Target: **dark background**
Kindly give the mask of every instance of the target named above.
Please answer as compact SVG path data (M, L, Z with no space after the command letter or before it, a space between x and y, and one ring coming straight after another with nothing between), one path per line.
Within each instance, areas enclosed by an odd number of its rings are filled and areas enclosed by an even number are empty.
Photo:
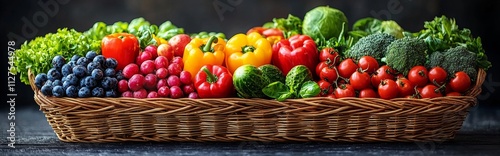
M12 33L22 36L28 40L53 32L62 27L74 28L78 31L87 31L95 22L102 21L108 24L112 24L117 21L129 22L134 18L143 17L153 24L159 25L165 21L170 20L176 25L184 28L186 33L191 33L203 31L215 31L224 32L228 38L236 33L243 32L254 26L259 26L275 18L286 17L290 14L303 18L305 13L315 7L322 5L327 5L339 9L345 13L349 20L349 25L361 18L369 16L384 19L391 19L396 21L406 30L414 32L423 28L424 21L430 21L436 16L444 15L455 18L460 28L469 28L475 36L480 36L490 61L493 63L493 67L489 69L487 79L483 86L483 92L478 98L480 105L473 110L485 112L480 114L486 114L488 118L500 119L499 97L500 81L498 72L500 67L497 61L500 57L497 53L500 22L499 17L500 1L475 0L461 1L450 0L428 1L404 0L351 0L347 1L331 0L306 1L292 0L257 0L186 0L180 1L140 0L115 0L95 1L73 0L34 0L32 1L1 1L2 20L0 24L3 36L2 43L8 42L7 34ZM16 102L16 109L28 107L34 108L38 107L33 98L33 92L29 86L22 83L17 79L16 90L17 95ZM27 36L22 34L21 30L26 23L23 19L33 23L33 17L42 13L47 14L48 19L36 19L41 21L45 20L48 23L38 25L33 33ZM227 10L220 17L217 13L213 4L225 5ZM50 6L54 13L49 15L41 4L56 4L58 7ZM3 63L3 71L4 87L7 77L7 63ZM7 55L5 50L1 62L7 62ZM8 109L8 104L2 104L1 110ZM16 49L24 42L16 41ZM3 89L8 91L5 86Z

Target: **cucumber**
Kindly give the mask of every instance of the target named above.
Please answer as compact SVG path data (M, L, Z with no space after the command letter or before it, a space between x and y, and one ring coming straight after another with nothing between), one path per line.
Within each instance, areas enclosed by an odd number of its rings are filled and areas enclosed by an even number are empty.
M263 88L267 86L270 82L270 80L265 76L264 76L263 72L256 67L248 64L238 67L233 74L233 83L236 90L239 96L245 98L263 98L267 97L262 91Z
M270 83L278 81L284 83L285 83L285 76L284 76L282 71L277 67L273 65L269 64L267 64L265 65L259 66L258 69L262 71L263 75L269 79L270 81Z

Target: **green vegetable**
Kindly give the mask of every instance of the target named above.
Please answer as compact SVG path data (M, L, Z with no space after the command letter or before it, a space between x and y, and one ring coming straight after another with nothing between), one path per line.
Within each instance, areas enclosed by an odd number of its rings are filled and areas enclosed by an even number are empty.
M322 37L326 39L329 39L333 37L338 37L342 31L347 32L347 27L343 27L343 24L348 25L348 21L347 18L343 12L337 9L326 6L320 6L311 10L306 13L304 19L302 29L303 34L307 35L311 37L315 40Z
M341 32L338 37L333 37L329 39L326 39L322 37L316 39L315 42L319 51L320 51L325 48L330 47L336 49L339 53L341 57L345 56L345 54L352 46L354 42L354 38L353 37L348 35L349 36L344 35L344 31L341 31ZM345 22L344 25L342 26L345 26Z
M398 39L403 37L403 33L404 31L398 23L392 20L381 20L370 17L366 17L358 20L353 24L353 31L360 31L365 32L366 35L377 33L384 33L389 34L393 36Z
M174 36L179 34L183 34L184 33L184 29L183 28L179 28L176 26L171 23L173 22L167 21L166 21L159 26L159 30L157 34L156 34L157 36L166 40L168 40Z
M201 38L199 39L207 38L213 36L220 37L218 38L226 39L226 37L224 33L220 32L210 32L202 31L204 32L194 33L190 34L190 37L193 38Z
M270 82L268 78L264 76L263 72L253 65L248 64L238 67L233 74L233 83L237 92L241 97L246 98L263 98L267 96L262 92L263 88L267 86Z
M287 18L274 18L272 22L265 23L263 26L265 28L276 28L282 30L285 38L288 38L294 35L301 34L302 34L303 27L302 29L303 22L302 24L303 21L299 18L290 14L289 14Z
M285 81L285 76L284 76L282 71L277 67L273 65L269 64L267 64L265 65L259 66L258 69L262 71L263 76L265 76L270 82L274 82L278 81L284 83Z
M444 51L453 47L461 46L465 46L468 50L476 54L477 68L482 68L486 70L492 66L488 59L482 46L480 37L474 38L470 30L466 28L460 29L456 23L455 19L451 18L447 18L445 15L440 17L436 17L431 21L426 21L424 24L424 29L418 32L413 35L424 40L427 45L429 49L428 53L431 54L437 51Z
M374 33L362 38L352 46L346 54L346 57L351 58L353 58L357 60L364 56L370 56L374 57L381 65L381 59L384 57L387 50L387 46L391 44L391 43L397 39L393 36L385 33Z
M60 55L67 59L71 58L74 55L84 56L88 51L92 50L100 53L101 40L95 40L84 35L82 33L72 29L62 28L64 29L58 29L56 33L49 33L42 37L37 37L33 40L24 42L19 49L17 49L15 53L14 68L11 68L11 72L19 76L22 83L29 84L28 73L29 68L33 74L36 75L40 73L46 73L51 67L51 62L54 56Z
M294 94L291 91L288 86L286 86L283 82L277 81L268 85L262 89L262 92L266 95L271 98L273 98L279 101L284 101L285 99L292 98Z
M302 98L305 98L317 96L321 91L321 89L317 83L313 81L307 81L303 83L299 92L299 96Z
M434 52L429 56L429 60L428 67L433 68L431 67L439 66L446 70L449 76L453 75L459 71L463 71L467 73L471 79L476 79L477 75L476 61L477 62L476 54L467 50L467 48L463 46L457 46L449 49L444 52Z
M294 67L293 67L286 76L285 83L290 88L292 92L294 92L295 97L300 97L299 94L298 94L303 83L307 81L313 80L312 74L311 72L306 66L302 65L298 65Z
M403 37L405 38L398 39L392 42L387 48L386 56L385 61L387 65L400 72L406 76L411 68L418 65L425 65L426 61L426 56L427 56L426 52L427 48L425 43L421 40L416 38L408 37Z

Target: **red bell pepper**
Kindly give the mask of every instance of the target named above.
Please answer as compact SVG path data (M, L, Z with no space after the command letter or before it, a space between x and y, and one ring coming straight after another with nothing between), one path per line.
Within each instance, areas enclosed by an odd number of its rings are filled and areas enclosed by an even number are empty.
M197 91L200 98L221 98L230 97L234 93L234 89L232 76L228 69L222 66L218 65L204 65L201 69L196 75L194 83Z
M135 60L139 54L140 49L139 44L137 37L132 34L126 33L115 33L106 36L102 39L101 46L102 55L107 58L115 58L118 64L115 70L121 70L127 65L135 62Z
M305 65L311 71L315 71L316 66L319 62L318 51L315 44L314 40L310 37L306 35L296 35L289 38L290 39L285 39L281 40L273 46L273 53L272 60L273 64L277 66L283 73L285 75L294 67L298 65Z

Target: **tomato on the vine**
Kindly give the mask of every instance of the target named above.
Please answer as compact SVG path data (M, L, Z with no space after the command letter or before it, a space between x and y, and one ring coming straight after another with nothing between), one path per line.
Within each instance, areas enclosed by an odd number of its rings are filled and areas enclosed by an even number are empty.
M469 76L464 72L462 71L458 71L460 72L456 72L453 78L449 81L449 85L453 91L462 93L466 91L470 88L471 84L471 80Z
M319 63L318 63L315 70L317 76L319 76L322 69L326 67L329 68L327 67L331 66L330 62L328 61L323 61Z
M422 88L422 89L419 94L420 94L421 99L422 98L429 98L442 97L442 95L439 88L436 86L432 84L429 84Z
M321 90L320 94L318 95L321 96L326 96L332 94L334 89L333 88L331 84L331 83L328 82L324 80L320 80L317 82Z
M359 90L359 94L358 97L361 98L377 98L378 96L378 94L374 91L375 90L371 88L367 88L365 89L364 89L360 91Z
M320 72L319 76L321 80L325 80L330 83L332 83L336 81L338 77L337 73L337 69L334 67L330 68L332 67L324 67Z
M378 87L378 91L380 98L385 99L390 99L398 97L399 93L398 85L397 84L394 80L390 79L385 79L383 80L382 80Z
M344 78L349 78L358 68L357 64L355 63L353 59L346 59L341 62L340 63L337 68L338 72L339 72L339 76L343 77Z
M320 62L326 61L330 60L333 65L338 65L340 61L340 56L337 50L331 47L325 47L327 48L323 48L320 52L319 57Z
M429 70L428 75L429 81L432 83L436 83L438 85L443 85L446 81L447 75L448 77L446 70L440 67L434 67Z
M374 87L378 87L381 81L385 79L394 79L395 71L395 70L390 67L386 65L384 65L380 67L372 74L371 81L371 82Z
M361 90L367 88L372 88L371 83L370 76L367 72L363 72L363 71L358 70L352 74L349 79L349 84L356 90Z
M419 87L423 87L423 86L427 85L428 79L428 70L423 66L415 66L411 68L408 74L408 80L412 82L415 85Z
M356 97L355 89L349 84L341 84L343 85L339 85L334 91L335 96L336 98L351 97Z
M357 64L359 67L360 68L369 74L371 74L375 72L379 67L379 65L376 59L370 56L363 56L358 60L358 64Z
M415 92L415 87L408 79L404 78L398 78L396 81L396 82L398 86L399 93L399 97L405 97L411 95L413 95Z

